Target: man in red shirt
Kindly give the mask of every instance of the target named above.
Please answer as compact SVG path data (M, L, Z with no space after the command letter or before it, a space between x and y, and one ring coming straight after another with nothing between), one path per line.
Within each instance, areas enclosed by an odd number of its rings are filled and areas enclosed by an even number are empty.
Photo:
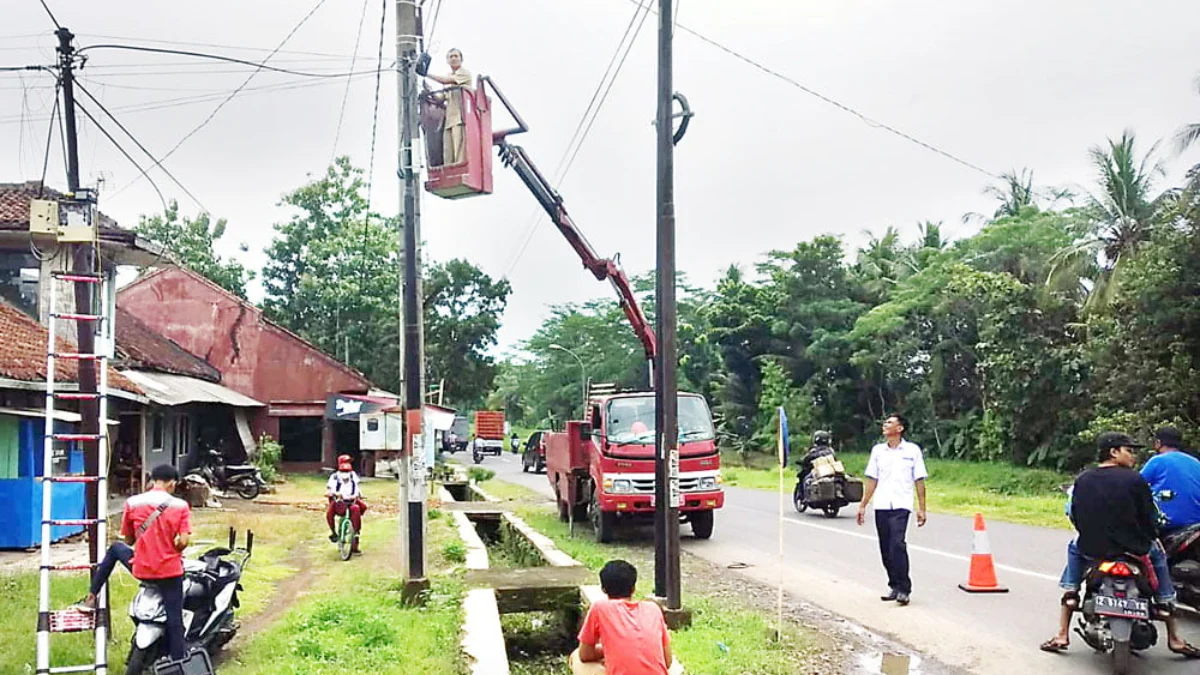
M570 657L572 672L576 675L671 675L677 671L677 663L668 671L668 664L673 664L669 634L661 609L653 602L632 600L637 578L637 569L622 559L607 562L600 573L601 586L608 599L596 603L590 608L578 636L580 647Z
M122 520L121 533L126 542L134 546L132 575L145 585L154 587L160 594L166 614L168 646L171 658L177 660L186 656L183 617L183 577L184 573L182 552L191 544L190 506L184 501L172 496L178 480L178 471L172 465L159 465L153 469L151 476L153 484L150 490L127 499Z

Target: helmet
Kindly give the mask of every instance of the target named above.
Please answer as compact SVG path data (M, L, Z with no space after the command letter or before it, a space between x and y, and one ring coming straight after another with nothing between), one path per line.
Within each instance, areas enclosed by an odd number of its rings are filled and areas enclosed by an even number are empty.
M833 444L833 437L831 432L823 430L818 430L813 435L813 444L819 446L828 446Z
M337 462L339 466L344 463L347 464L352 464L352 457L348 454L342 454L337 457Z

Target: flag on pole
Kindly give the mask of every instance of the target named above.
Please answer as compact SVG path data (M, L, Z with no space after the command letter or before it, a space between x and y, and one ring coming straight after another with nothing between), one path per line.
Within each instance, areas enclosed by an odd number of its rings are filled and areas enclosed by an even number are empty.
M786 469L790 452L790 445L788 437L788 422L784 409L781 405L778 409L779 422L778 435L778 454L781 467Z

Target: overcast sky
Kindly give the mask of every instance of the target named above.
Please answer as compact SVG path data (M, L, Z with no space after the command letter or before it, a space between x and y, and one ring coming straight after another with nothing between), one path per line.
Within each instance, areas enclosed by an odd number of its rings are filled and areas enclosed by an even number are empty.
M1200 53L1195 40L1200 4L1194 0L873 0L680 0L679 23L830 97L993 173L1029 166L1040 185L1090 184L1086 148L1131 127L1146 147L1161 137L1173 180L1200 157L1171 155L1169 139L1183 122L1200 121ZM676 89L688 96L697 115L675 158L679 266L695 282L709 284L730 264L752 265L765 252L823 233L841 234L851 246L892 224L911 237L920 220L942 220L953 237L972 233L961 214L992 207L981 191L989 177L877 128L682 31L676 38ZM222 250L259 269L274 223L287 220L279 197L324 170L335 152L369 164L375 83L372 75L352 79L340 134L337 126L347 80L314 80L263 72L164 164L209 210L231 223ZM493 76L532 128L517 138L547 175L553 172L636 6L627 0L443 0L431 45L436 70L445 70L443 53L453 45L464 50L466 68ZM631 275L649 270L654 262L656 17L649 18L561 190L570 213L602 255L617 252ZM466 257L497 278L508 273L514 288L500 337L504 346L530 336L554 303L583 300L609 292L582 269L566 243L544 219L518 257L538 209L522 183L497 162L494 195L452 202L423 196L423 234L432 260ZM212 0L205 2L47 0L61 22L79 35L78 45L112 42L196 49L260 60L311 10L316 0ZM83 82L155 155L163 156L251 72L246 68L174 56L95 50L82 73ZM54 88L48 75L0 73L0 183L39 178ZM282 67L329 72L348 72L364 5L360 0L328 0L271 61ZM127 227L161 206L151 187L90 124L82 123L80 153L84 182L103 177L102 209ZM0 66L53 62L53 29L38 0L8 0L0 33ZM398 211L395 74L383 74L374 170L373 207L384 214ZM374 68L382 1L368 0L354 71ZM158 171L156 183L189 214L201 208ZM66 184L57 141L51 154L48 183ZM393 6L388 6L383 64L394 61Z

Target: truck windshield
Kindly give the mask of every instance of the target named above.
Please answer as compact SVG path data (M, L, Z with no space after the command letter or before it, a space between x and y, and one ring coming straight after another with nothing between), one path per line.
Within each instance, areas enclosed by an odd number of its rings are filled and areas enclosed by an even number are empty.
M617 445L642 444L653 444L655 440L655 404L653 396L614 398L608 402L607 428L608 440ZM678 396L678 415L679 437L681 441L696 441L711 440L715 435L708 407L700 396Z

